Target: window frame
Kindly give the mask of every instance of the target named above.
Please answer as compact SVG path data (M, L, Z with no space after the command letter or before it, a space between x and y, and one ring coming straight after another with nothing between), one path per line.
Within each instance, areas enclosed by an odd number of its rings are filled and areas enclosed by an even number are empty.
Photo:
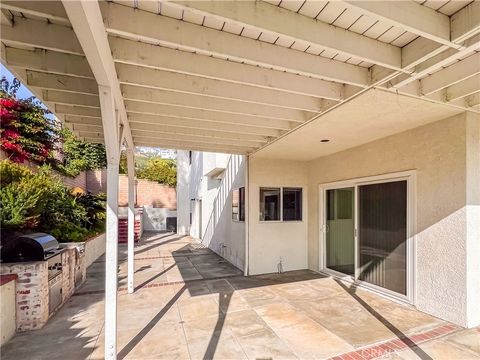
M301 187L297 187L289 186L287 187L282 187L281 192L281 198L282 196L281 203L281 218L283 222L299 222L303 221L303 188ZM285 220L284 217L284 194L285 190L299 190L300 192L300 219Z
M259 186L258 191L258 219L259 223L300 223L304 221L304 186L297 186L293 185L291 186ZM261 199L260 195L261 193L261 189L279 189L280 193L280 203L279 220L262 220L260 216L261 210ZM283 197L283 193L284 189L296 189L301 190L301 220L283 220L283 204L284 202Z
M231 203L232 209L231 208L232 217L231 217L233 222L245 222L245 188L244 186L232 190L232 199ZM238 219L233 218L233 193L236 191L240 192L239 193L238 200ZM242 217L242 205L243 207L243 220ZM243 200L242 197L242 193L243 195Z
M259 186L258 197L259 210L258 217L259 221L263 223L269 223L282 222L282 188L277 186L261 186L260 188ZM279 219L277 220L262 220L261 217L261 193L262 189L269 190L278 190L279 192Z

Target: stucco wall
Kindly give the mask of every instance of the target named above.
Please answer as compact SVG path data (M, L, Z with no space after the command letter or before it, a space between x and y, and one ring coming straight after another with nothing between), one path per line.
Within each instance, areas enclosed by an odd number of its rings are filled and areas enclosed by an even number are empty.
M85 268L87 268L101 256L105 253L106 242L105 233L104 233L86 241L85 244Z
M293 161L261 159L251 155L249 167L249 275L277 272L280 260L284 271L303 269L308 268L307 257L307 239L308 207L309 191L307 175L308 175L306 163ZM259 187L303 187L303 220L299 222L260 222L259 217Z
M466 122L467 132L467 201L467 244L466 248L467 256L466 262L467 280L467 326L471 327L480 325L480 227L480 116L468 113Z
M8 340L12 338L15 333L16 325L16 280L14 279L10 281L6 281L0 285L0 311L1 315L0 328L1 339L0 346L3 346Z
M202 237L202 241L212 249L238 268L243 270L245 261L245 222L241 222L232 220L232 196L233 190L245 186L245 157L237 155L230 155L226 164L226 168L220 180L209 177L204 177L201 186L201 193L208 195L202 199L202 226L203 232Z
M465 114L456 116L411 130L310 162L308 167L309 175L309 188L308 267L314 270L319 270L319 211L318 190L319 184L407 170L416 170L416 230L416 294L415 305L421 310L461 325L467 325L467 281L466 258L467 244L466 175L467 147L466 143L467 133ZM471 196L473 204L478 205L478 195L476 190Z
M220 154L204 152L192 152L192 160L190 165L187 151L179 151L177 155L177 204L178 234L187 234L199 239L206 246L216 252L238 268L243 269L245 261L245 222L233 222L231 205L232 199L232 191L245 185L245 157L236 155ZM221 174L211 174L211 170L225 168ZM190 226L190 211L192 215L192 222Z

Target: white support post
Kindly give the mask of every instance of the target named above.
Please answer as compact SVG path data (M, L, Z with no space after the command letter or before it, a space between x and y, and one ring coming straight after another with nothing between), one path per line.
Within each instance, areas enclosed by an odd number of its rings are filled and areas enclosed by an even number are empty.
M127 150L127 157L128 179L128 293L134 293L134 243L135 221L135 213L134 209L135 203L135 180L134 151L130 146Z
M117 131L118 125L118 119L116 115L114 98L110 87L104 86L99 86L99 94L107 157L107 179L106 246L105 285L105 359L110 360L116 359L117 352L116 343L117 317L117 287L118 281L117 277L118 259L118 202L119 180L119 156L118 135Z
M244 158L245 164L245 211L245 249L244 272L244 276L249 276L249 252L250 254L249 245L249 222L250 208L249 204L250 196L249 168L249 157L247 154Z

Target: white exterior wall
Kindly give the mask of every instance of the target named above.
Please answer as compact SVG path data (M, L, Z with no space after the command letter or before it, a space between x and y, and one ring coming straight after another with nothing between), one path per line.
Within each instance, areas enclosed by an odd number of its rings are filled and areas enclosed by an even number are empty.
M249 244L250 274L270 273L276 271L281 257L284 271L308 268L316 271L320 270L319 229L319 184L412 170L416 173L415 229L416 261L415 277L416 287L414 303L418 309L463 326L473 327L480 324L480 240L480 121L478 116L465 113L306 163L283 160L262 159L251 157L249 170L250 182ZM304 190L304 200L303 223L259 222L259 190L261 186L268 187L302 186Z
M177 180L177 209L179 234L181 229L189 229L185 232L201 240L202 243L223 257L237 267L243 270L245 262L245 222L232 221L232 190L245 186L245 156L200 152L192 152L192 160L189 166L189 151L178 151L177 164L179 171L178 177L183 181ZM192 215L192 222L190 226L190 211Z
M307 247L308 199L308 186L307 167L305 162L299 162L284 160L259 159L260 158L250 157L249 174L249 221L249 275L277 272L281 260L283 271L306 269L308 265ZM302 221L296 222L281 222L271 221L263 222L259 220L259 195L260 187L303 187L303 198Z
M418 309L463 326L480 325L479 316L480 293L479 274L479 256L480 196L479 189L480 177L479 120L463 114L443 120L309 162L309 228L308 235L309 269L319 270L319 184L409 170L416 170L416 297L414 302Z
M188 151L178 151L177 154L177 233L183 235L189 234L190 228L190 217L189 188L188 184L190 171L189 168L189 156Z
M320 270L319 229L319 184L412 170L415 174L415 283L414 305L420 310L465 327L480 326L480 225L480 120L478 116L465 113L429 124L357 147L308 162L259 158L253 155L249 158L249 211L247 215L249 222L249 275L277 272L280 259L284 271L304 269ZM235 257L241 258L244 247L244 224L234 223L231 219L231 192L227 192L224 210L217 218L216 233L210 237L205 237L208 228L208 217L214 208L212 201L220 186L215 186L216 180L205 178L200 168L206 159L194 153L194 167L190 172L194 181L190 187L190 198L202 199L202 227L206 244L217 252L222 253L221 243L227 244L231 252L224 256L233 263L241 263ZM303 222L259 222L259 187L283 187L303 187ZM238 182L234 181L232 188L244 185L244 164L238 175Z
M466 207L467 215L466 263L467 283L467 327L472 327L480 325L480 223L480 116L468 113L466 121L467 135L467 203Z
M142 221L143 230L148 231L163 231L167 230L167 217L177 217L177 211L166 208L156 208L152 206L143 206Z

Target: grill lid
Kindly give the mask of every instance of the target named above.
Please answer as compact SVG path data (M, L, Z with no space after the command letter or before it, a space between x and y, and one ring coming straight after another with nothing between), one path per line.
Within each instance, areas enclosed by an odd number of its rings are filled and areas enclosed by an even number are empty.
M34 233L18 236L20 237L14 237L2 242L1 257L2 262L38 261L42 261L59 247L58 241L51 235L44 233Z

